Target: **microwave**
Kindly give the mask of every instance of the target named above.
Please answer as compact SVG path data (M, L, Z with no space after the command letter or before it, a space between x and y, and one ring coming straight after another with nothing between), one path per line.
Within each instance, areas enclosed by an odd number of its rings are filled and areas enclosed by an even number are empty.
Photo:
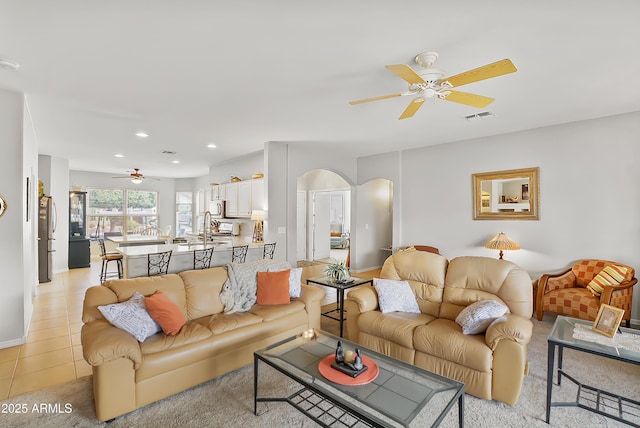
M210 202L210 207L209 211L211 212L211 217L217 219L221 218L225 218L225 201L223 200L214 200Z

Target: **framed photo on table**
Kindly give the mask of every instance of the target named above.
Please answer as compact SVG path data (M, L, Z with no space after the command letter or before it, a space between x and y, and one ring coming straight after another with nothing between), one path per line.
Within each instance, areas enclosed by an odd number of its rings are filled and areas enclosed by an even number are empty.
M604 304L603 303L600 307L593 325L593 330L609 337L614 337L617 332L625 310Z

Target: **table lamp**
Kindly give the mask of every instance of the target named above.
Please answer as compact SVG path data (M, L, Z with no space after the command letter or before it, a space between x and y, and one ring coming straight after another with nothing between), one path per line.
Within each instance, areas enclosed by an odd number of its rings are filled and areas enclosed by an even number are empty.
M263 210L253 210L251 216L251 220L255 221L253 236L252 242L256 243L263 242L263 222L265 217Z
M503 250L520 250L520 245L516 242L510 239L506 234L501 232L485 244L485 248L499 250L499 259L503 259Z

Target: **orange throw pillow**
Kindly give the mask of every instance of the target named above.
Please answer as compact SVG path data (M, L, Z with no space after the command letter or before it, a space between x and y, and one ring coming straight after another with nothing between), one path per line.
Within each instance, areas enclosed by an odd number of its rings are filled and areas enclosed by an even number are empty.
M145 306L150 315L161 327L164 333L171 336L176 335L185 324L186 322L184 315L178 306L168 298L166 294L159 290L151 296L145 298Z
M288 304L290 303L289 280L290 270L282 270L284 271L272 272L257 272L257 299L256 303L259 305L273 305Z

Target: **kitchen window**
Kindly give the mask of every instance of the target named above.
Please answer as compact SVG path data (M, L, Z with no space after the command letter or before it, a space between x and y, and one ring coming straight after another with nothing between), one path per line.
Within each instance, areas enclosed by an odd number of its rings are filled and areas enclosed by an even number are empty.
M148 228L158 229L159 225L158 206L158 191L109 188L87 188L87 224L91 238L101 238L109 235L137 234Z

